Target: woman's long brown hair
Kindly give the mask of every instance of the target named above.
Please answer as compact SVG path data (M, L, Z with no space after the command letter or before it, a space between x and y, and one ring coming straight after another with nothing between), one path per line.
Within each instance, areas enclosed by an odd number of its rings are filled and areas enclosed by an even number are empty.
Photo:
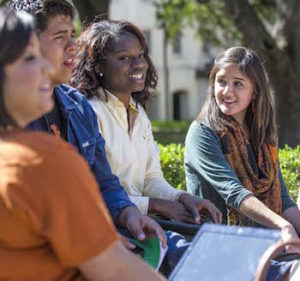
M210 81L208 93L205 103L197 119L200 123L203 119L206 119L212 128L217 131L223 130L226 126L230 126L216 103L214 85L217 72L222 68L229 66L236 66L250 79L254 86L254 91L255 98L249 106L246 115L246 122L250 132L250 138L258 147L264 142L275 145L277 141L277 132L276 128L274 104L273 98L268 81L268 78L265 70L254 51L248 49L244 47L232 47L221 53L215 59L213 67L210 73Z

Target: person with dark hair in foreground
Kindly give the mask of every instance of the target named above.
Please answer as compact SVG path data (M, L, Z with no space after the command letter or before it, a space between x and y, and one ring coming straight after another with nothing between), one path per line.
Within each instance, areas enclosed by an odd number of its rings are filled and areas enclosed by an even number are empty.
M43 55L53 64L55 70L51 74L51 86L53 91L54 109L29 125L30 129L48 132L59 136L73 145L78 151L87 161L99 185L106 204L117 227L121 229L125 228L138 239L143 240L147 234L154 234L158 236L164 246L166 242L166 238L163 231L157 223L148 217L141 214L134 204L131 202L116 176L112 174L110 167L107 161L104 145L104 140L98 130L97 118L84 96L79 93L76 89L61 83L66 83L70 80L74 65L75 45L73 39L74 30L72 21L74 16L75 10L74 6L68 1L64 0L12 0L7 4L11 8L28 12L35 17ZM130 248L133 245L127 244Z
M139 259L125 249L119 239L105 206L97 184L87 164L71 145L58 138L42 132L31 132L24 130L27 124L53 108L51 81L49 75L52 69L49 63L41 56L39 42L34 30L32 17L26 13L0 9L0 156L0 280L87 280L162 280L162 278Z

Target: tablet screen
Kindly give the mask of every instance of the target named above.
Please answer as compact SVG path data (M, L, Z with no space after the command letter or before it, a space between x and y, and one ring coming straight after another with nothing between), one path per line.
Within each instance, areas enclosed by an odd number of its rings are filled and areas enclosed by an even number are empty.
M241 227L230 227L223 225L204 224L200 229L193 241L190 247L185 254L172 273L169 280L179 281L184 280L190 281L197 280L213 281L217 280L220 281L224 280L228 281L253 280L260 259L266 250L280 239L280 232L277 230L273 230L257 228Z

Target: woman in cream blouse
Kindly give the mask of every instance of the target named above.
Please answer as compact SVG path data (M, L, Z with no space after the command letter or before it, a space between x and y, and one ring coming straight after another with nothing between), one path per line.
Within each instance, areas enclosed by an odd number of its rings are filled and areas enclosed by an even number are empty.
M207 210L216 223L221 223L221 213L210 201L200 199L185 192L174 188L164 179L159 162L159 150L153 138L151 123L145 112L145 104L150 96L150 89L155 90L158 78L156 70L148 54L148 50L144 36L137 27L127 22L105 20L94 23L85 30L78 39L78 48L76 64L71 84L88 98L98 117L99 129L106 142L106 153L113 173L117 175L132 200L144 214L159 214L170 219L192 223L200 223L202 210Z

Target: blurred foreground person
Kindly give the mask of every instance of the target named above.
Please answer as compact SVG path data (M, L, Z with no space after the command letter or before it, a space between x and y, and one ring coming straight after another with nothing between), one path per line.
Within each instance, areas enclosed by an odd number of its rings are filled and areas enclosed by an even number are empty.
M26 11L34 16L41 45L41 50L44 57L50 61L54 68L50 76L51 80L51 89L53 93L54 107L52 111L31 123L28 127L34 130L47 132L55 135L71 143L87 162L96 179L108 209L117 228L121 231L129 231L132 235L140 240L145 239L146 235L156 235L165 246L166 238L162 229L155 221L146 216L142 215L136 207L130 200L120 183L118 178L112 173L107 159L104 146L105 144L103 137L99 133L96 115L84 96L80 94L77 90L63 83L68 83L71 77L74 66L75 45L73 39L74 31L73 20L75 12L75 8L68 0L10 0L7 5L13 9Z
M71 146L60 139L40 132L29 132L24 129L27 124L53 108L50 74L51 66L41 55L38 39L34 31L32 18L28 14L0 9L0 181L0 280L87 280L162 280L159 276L132 254L125 249L120 241L107 212L97 185L86 163Z

